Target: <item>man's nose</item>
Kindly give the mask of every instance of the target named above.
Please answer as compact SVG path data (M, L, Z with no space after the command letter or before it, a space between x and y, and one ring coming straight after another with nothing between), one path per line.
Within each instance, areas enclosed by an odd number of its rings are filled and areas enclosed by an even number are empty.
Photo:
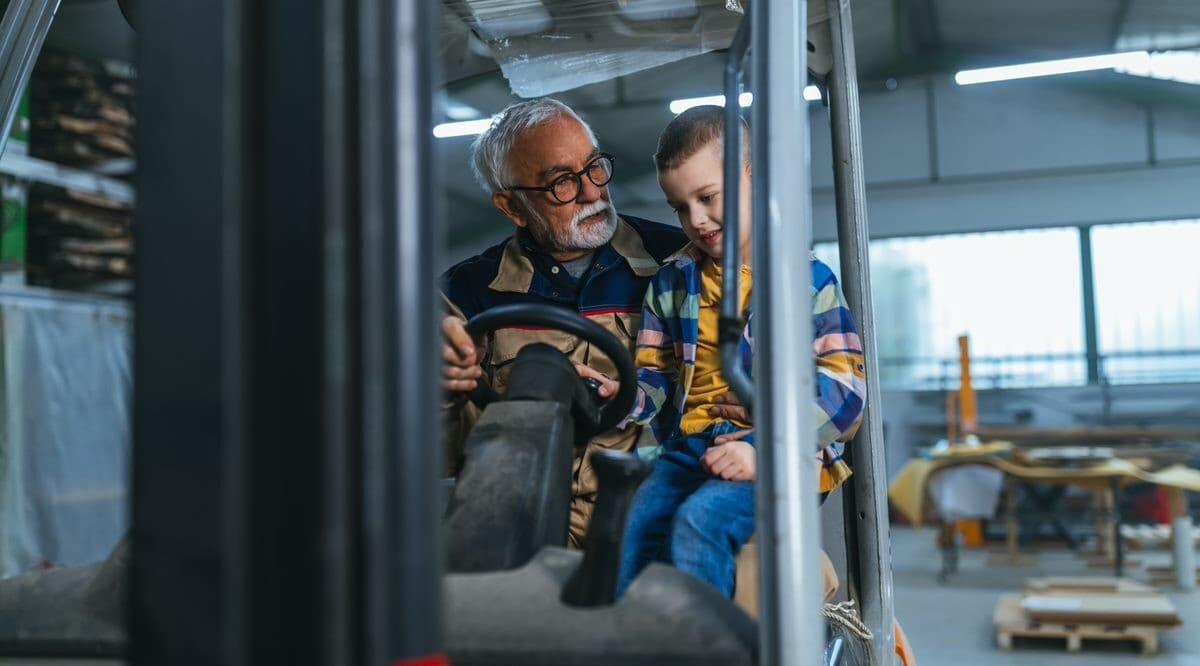
M577 202L589 203L597 200L601 198L605 187L596 186L586 175L581 178L581 185L579 194L577 198Z

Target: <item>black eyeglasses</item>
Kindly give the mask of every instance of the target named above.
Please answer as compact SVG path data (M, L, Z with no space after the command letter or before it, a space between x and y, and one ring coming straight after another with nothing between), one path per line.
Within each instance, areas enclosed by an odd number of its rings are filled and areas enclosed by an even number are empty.
M582 178L585 174L596 187L602 187L612 180L613 168L613 157L605 153L601 153L587 164L583 169L577 172L563 174L555 179L550 185L538 187L526 186L507 186L504 190L537 191L549 192L558 203L563 204L574 203L582 190Z

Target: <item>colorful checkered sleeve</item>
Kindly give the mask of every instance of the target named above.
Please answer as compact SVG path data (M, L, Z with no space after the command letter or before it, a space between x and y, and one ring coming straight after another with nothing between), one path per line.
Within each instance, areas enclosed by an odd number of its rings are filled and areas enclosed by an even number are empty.
M661 412L672 409L672 399L676 389L678 361L675 337L672 333L672 319L675 315L674 298L667 275L661 272L652 280L644 301L641 328L637 336L635 361L638 369L638 391L634 407L626 421L643 425L652 424L655 428L655 435L660 442L672 434L656 432L660 423L673 423L677 420Z
M814 258L812 262L813 304L813 346L816 394L812 409L817 435L818 456L822 469L821 490L838 486L850 474L834 443L851 440L861 422L866 396L866 383L862 346L852 318L836 279L829 267Z

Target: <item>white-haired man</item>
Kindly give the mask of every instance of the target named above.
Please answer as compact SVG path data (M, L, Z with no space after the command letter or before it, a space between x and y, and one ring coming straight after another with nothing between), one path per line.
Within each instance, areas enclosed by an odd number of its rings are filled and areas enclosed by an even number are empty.
M454 314L443 321L444 386L451 396L447 438L452 472L460 460L462 440L477 414L462 397L480 381L487 381L498 391L504 390L510 362L521 347L533 341L547 342L564 351L574 361L611 376L616 371L607 358L567 334L550 331L504 329L496 332L486 344L476 344L465 332L462 321L492 307L510 303L548 303L576 310L627 343L632 353L649 278L657 272L661 262L687 242L679 228L616 214L606 187L613 175L613 158L599 150L593 131L567 106L553 99L538 99L511 104L472 146L473 165L477 178L491 196L494 206L517 227L513 237L447 270L441 286ZM606 432L594 438L575 461L570 531L571 545L580 546L595 499L596 481L585 454L600 447L631 451L639 434L636 428Z

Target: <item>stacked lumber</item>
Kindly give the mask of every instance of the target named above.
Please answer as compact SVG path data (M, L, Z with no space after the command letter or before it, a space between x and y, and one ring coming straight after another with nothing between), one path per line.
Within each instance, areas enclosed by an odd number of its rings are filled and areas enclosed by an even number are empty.
M1085 641L1124 641L1136 644L1143 654L1155 654L1158 649L1158 631L1180 626L1181 620L1171 600L1153 588L1125 579L1081 577L1029 579L1023 593L1003 595L995 608L993 620L996 628L998 645L1004 649L1011 649L1018 638L1059 639L1069 652L1081 651Z
M59 187L39 184L30 189L27 229L26 281L30 284L65 289L88 289L113 280L133 278L134 252L131 228L131 205Z
M81 170L110 175L128 176L133 169L134 83L131 68L114 63L97 63L49 50L40 56L30 80L30 121L29 150L30 156ZM127 293L135 266L130 203L55 185L37 184L29 190L26 238L26 281L30 284L63 289L103 290Z
M133 164L134 84L131 68L114 63L95 63L74 56L48 51L39 58L30 80L30 126L29 151L32 156L60 164L110 173L121 170L115 164Z

